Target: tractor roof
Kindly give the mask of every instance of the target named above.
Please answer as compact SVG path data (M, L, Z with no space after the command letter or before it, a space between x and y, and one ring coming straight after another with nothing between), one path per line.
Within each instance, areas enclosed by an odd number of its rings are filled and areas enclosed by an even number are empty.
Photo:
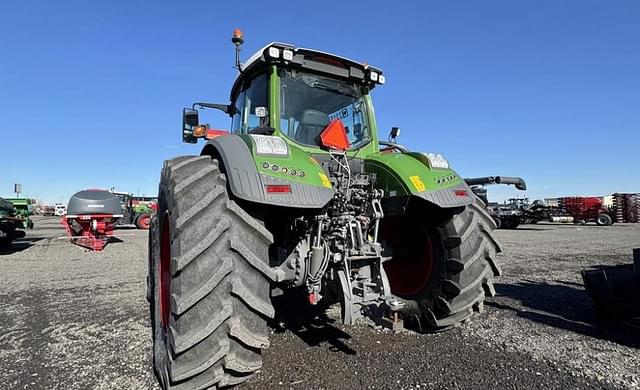
M235 80L231 95L232 100L239 87L246 78L272 65L276 65L287 68L312 71L330 76L353 81L373 88L378 84L384 84L385 78L381 69L337 55L307 48L297 48L292 44L276 42L271 42L253 54L242 66L242 71Z

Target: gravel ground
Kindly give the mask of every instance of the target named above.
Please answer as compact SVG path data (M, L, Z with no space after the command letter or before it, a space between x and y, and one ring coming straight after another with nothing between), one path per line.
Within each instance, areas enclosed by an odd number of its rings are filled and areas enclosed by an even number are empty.
M449 332L421 335L409 332L395 334L364 326L344 327L337 323L335 310L330 310L327 316L314 316L308 311L289 319L287 330L274 330L270 348L265 352L263 370L241 388L247 389L280 388L286 389L328 388L478 388L640 388L640 335L619 329L602 330L581 283L579 270L591 266L630 262L632 246L640 246L640 224L617 224L611 227L560 225L527 225L518 230L497 232L506 252L499 258L504 274L496 286L498 296L485 304L486 312ZM36 228L9 250L0 252L0 267L4 281L0 286L0 389L157 389L151 366L151 343L145 289L147 232L135 230L118 230L120 241L111 243L100 253L88 252L61 239L64 234L56 218L36 218Z

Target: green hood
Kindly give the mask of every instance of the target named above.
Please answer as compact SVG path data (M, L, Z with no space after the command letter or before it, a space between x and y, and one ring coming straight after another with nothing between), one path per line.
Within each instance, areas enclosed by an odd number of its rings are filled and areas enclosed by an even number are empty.
M15 209L13 205L8 201L2 198L0 198L0 215L14 215L15 213Z

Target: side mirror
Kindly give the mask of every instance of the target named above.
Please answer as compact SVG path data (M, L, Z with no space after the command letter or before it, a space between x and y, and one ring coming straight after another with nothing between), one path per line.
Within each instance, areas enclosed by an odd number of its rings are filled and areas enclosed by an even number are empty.
M193 135L195 128L199 125L199 120L198 111L188 108L184 108L183 111L182 136L183 142L188 143L197 143L197 138Z
M397 138L400 134L400 128L398 127L392 127L389 137L389 141L395 143Z

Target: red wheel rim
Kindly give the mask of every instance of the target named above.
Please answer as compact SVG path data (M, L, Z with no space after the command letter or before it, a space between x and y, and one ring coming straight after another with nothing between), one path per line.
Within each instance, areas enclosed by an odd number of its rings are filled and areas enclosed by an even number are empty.
M170 303L171 271L170 267L171 253L171 242L168 213L163 216L160 244L160 267L159 271L160 275L160 284L159 289L161 325L164 331L166 332L169 322L171 310Z
M144 215L140 217L140 222L139 220L140 228L143 229L149 229L150 225L150 216L146 215Z
M431 236L418 225L405 218L392 218L383 222L380 233L381 239L386 241L392 247L394 254L392 259L384 263L384 268L390 283L390 287L393 293L400 296L412 296L421 292L427 286L432 274L434 257Z

